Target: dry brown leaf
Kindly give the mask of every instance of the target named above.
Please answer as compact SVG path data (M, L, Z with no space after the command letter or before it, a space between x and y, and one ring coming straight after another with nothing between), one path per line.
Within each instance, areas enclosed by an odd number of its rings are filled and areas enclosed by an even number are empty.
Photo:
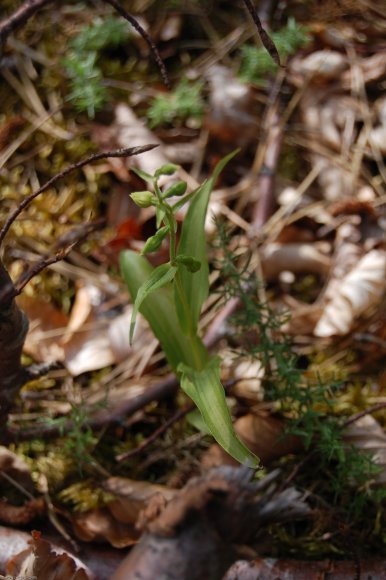
M348 60L346 56L339 52L328 49L315 51L305 57L295 57L290 64L290 71L292 78L299 86L304 82L304 77L312 77L312 82L327 81L341 77L342 72L348 68Z
M27 295L21 295L18 299L18 303L20 307L26 314L29 320L29 330L24 347L24 352L30 355L35 361L42 362L63 361L64 357L64 353L59 341L61 335L63 334L68 323L68 317L58 309L48 302L40 299L31 297Z
M253 96L253 92L250 86L240 81L234 74L230 68L216 64L209 68L206 74L209 85L209 109L205 121L205 125L209 133L210 138L216 140L222 148L231 142L233 146L244 146L256 139L256 135L259 127L255 112L256 106Z
M105 490L114 495L116 499L108 503L107 507L113 516L121 523L135 525L137 521L139 513L144 509L150 500L156 495L160 495L167 501L173 498L177 490L170 489L165 486L151 484L144 481L136 481L121 477L111 477L104 482L103 486Z
M300 451L302 447L300 438L290 435L283 436L284 430L284 424L282 420L268 415L257 415L250 413L237 420L234 424L235 431L241 439L253 453L259 457L263 465L267 465L274 460L291 453L296 453ZM216 444L211 446L207 453L203 456L202 463L205 468L213 467L224 464L238 464L221 448Z
M0 500L0 520L2 523L16 526L25 525L44 514L46 510L45 500L42 498L34 498L19 506L15 506L5 501Z
M157 144L160 146L135 159L129 161L133 163L142 170L150 174L154 174L154 171L169 161L163 151L161 142L150 129L148 129L129 106L123 103L116 105L114 127L117 142L120 147L131 147L134 142L137 145Z
M94 576L82 563L79 559L71 556L63 550L57 548L53 548L50 543L40 538L40 532L32 532L33 537L30 541L31 547L24 550L12 558L7 564L6 572L14 577L35 578L38 580L92 580Z
M284 244L272 243L263 247L261 254L261 263L265 279L269 281L277 278L281 272L288 271L296 273L303 272L309 272L322 275L326 275L331 265L331 258L324 252L326 245L322 243L309 244L293 243Z
M381 249L374 249L363 256L356 266L343 278L338 286L334 283L336 289L314 329L314 335L320 337L328 337L336 335L345 335L350 331L358 317L366 313L369 308L377 306L382 298L386 287L386 251Z
M101 508L70 516L75 535L81 540L87 542L109 542L113 547L120 548L130 546L136 542L139 536L139 532L132 526L118 522L107 508Z
M345 428L343 432L343 439L345 443L352 445L360 451L367 454L371 455L374 462L380 469L380 472L373 475L372 478L374 485L386 485L386 436L385 432L377 421L370 415L365 415Z

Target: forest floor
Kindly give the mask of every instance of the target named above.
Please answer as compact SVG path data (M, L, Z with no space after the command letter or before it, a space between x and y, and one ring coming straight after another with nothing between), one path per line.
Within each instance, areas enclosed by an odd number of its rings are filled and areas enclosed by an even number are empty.
M115 11L115 2L42 2L37 12L6 38L0 58L0 137L1 261L17 291L17 304L30 322L24 343L22 365L40 365L37 375L15 390L0 448L0 573L31 575L45 580L59 566L54 546L64 547L63 571L54 578L109 578L135 544L137 557L118 577L152 577L147 543L157 537L175 538L198 526L200 542L189 536L175 561L171 551L162 577L200 578L220 578L236 559L249 561L228 572L226 578L386 578L386 370L384 362L386 349L386 164L386 10L375 0L298 0L258 2L257 13L280 55L279 67L273 47L264 48L246 1L121 1L153 41L159 56L150 50L148 41ZM259 469L237 468L237 462L215 442L173 372L144 315L137 318L133 343L128 339L133 305L120 268L120 253L140 250L157 229L155 208L137 206L129 194L149 188L138 173L152 174L167 163L177 164L176 172L159 179L164 192L178 180L186 182L188 193L210 178L218 162L237 149L212 188L205 225L210 289L200 314L199 333L210 354L221 357L221 379L237 435L260 461ZM72 164L98 153L106 154L60 178L18 212L22 201ZM11 342L5 287L0 273L0 346ZM147 258L154 267L167 262L170 249L166 240ZM127 157L107 155L111 151L156 144L154 149ZM2 0L0 26L23 2ZM178 240L187 211L176 211ZM74 553L87 572L73 568ZM27 552L34 553L35 560L26 565ZM3 225L17 211L8 228Z

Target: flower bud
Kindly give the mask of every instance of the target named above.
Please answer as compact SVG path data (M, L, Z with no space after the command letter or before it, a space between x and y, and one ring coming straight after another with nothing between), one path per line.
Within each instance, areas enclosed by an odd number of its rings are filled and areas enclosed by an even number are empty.
M151 236L146 242L141 252L142 255L147 253L151 253L157 251L160 247L163 240L169 232L169 226L164 226L157 231L155 235Z
M156 170L154 176L158 177L162 175L173 175L179 168L179 166L171 163L163 165L158 169Z
M187 187L187 183L182 181L179 181L170 187L167 191L163 193L163 198L166 199L170 197L177 196L181 196L185 194Z
M154 205L155 199L154 195L152 192L148 191L141 191L139 192L134 192L130 194L130 196L136 205L142 208L147 208L153 205Z

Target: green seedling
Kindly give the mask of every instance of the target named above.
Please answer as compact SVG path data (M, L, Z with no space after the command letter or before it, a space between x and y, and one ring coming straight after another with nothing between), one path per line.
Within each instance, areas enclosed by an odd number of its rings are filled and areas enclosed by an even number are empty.
M254 467L258 464L258 460L238 438L234 430L223 387L220 380L221 357L210 356L198 333L198 325L202 307L209 291L209 273L204 226L210 194L219 174L237 152L232 152L216 166L212 176L193 192L186 194L186 185L180 182L163 192L158 184L161 175L172 175L178 168L171 164L160 167L153 176L137 170L140 176L152 185L154 192L136 192L131 195L132 199L142 207L144 203L156 207L158 231L148 239L141 254L158 250L165 237L169 237L169 261L154 269L144 256L129 250L122 253L120 259L121 270L134 304L130 329L130 340L132 340L136 318L139 311L146 318L159 341L171 367L178 377L182 388L197 406L208 429L217 442L236 460ZM177 242L177 229L176 212L190 200L190 204L182 226L180 238ZM173 203L169 199L172 195L181 197Z

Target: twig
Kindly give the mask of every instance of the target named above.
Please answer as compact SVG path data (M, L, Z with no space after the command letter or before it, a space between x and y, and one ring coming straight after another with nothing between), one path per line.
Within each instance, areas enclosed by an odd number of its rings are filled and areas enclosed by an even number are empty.
M276 47L274 43L263 27L256 9L251 0L243 0L243 1L255 24L260 38L263 45L266 49L276 64L281 67L280 56Z
M96 161L108 158L127 157L137 155L151 150L159 145L151 144L149 145L121 149L114 151L98 153L92 155L82 160L71 165L51 178L41 187L24 198L13 212L9 216L0 231L0 247L11 226L24 209L37 197L42 193L54 185L56 182L65 177L72 172Z
M0 22L0 45L5 43L8 37L12 32L26 24L27 21L40 9L54 0L28 0L23 4L11 15ZM0 47L0 54L1 52L1 45Z
M343 423L342 428L345 428L365 416L374 413L379 410L386 408L386 402L382 402L374 405L362 411L357 413L349 418Z
M116 0L103 0L104 2L109 4L124 18L128 21L131 25L142 37L147 43L159 68L163 81L167 88L170 88L170 83L166 68L158 50L156 46L150 36L143 28L135 18L128 13L126 11Z
M165 432L175 423L179 421L196 407L192 404L191 404L179 410L163 424L158 428L146 439L137 447L127 452L120 454L116 456L116 460L119 462L126 460L141 452L157 439Z
M113 411L103 410L95 417L89 421L85 427L95 430L105 426L107 424L121 424L122 420L142 409L150 403L164 399L173 396L176 392L179 384L177 378L173 375L169 375L157 384L147 389L142 393L134 398L122 403L119 408ZM70 419L65 425L60 427L43 425L38 428L26 429L17 429L9 427L4 430L1 440L3 444L9 442L17 440L21 441L36 437L52 438L61 436L73 429L73 424Z

